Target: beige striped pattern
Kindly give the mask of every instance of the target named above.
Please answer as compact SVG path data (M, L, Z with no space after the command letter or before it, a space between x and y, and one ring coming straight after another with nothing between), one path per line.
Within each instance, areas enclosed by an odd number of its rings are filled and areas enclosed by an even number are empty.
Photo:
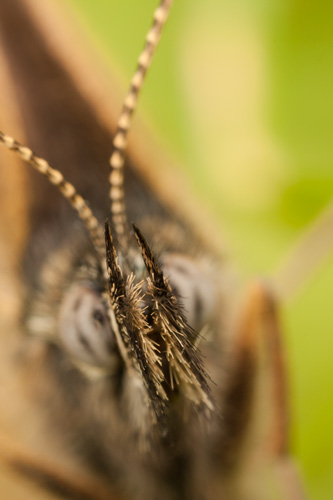
M11 137L0 131L0 142L8 149L16 153L19 157L33 166L38 171L47 177L52 184L56 186L63 195L69 202L84 223L89 232L93 244L98 254L101 258L101 262L105 262L105 253L104 236L102 228L89 207L82 197L77 192L73 185L65 180L61 172L51 167L46 160L38 157L28 148L23 146Z
M112 219L116 234L120 242L126 243L126 232L127 224L124 189L124 176L123 172L124 160L124 153L127 141L127 135L130 128L132 115L136 107L139 93L143 85L145 75L151 63L154 52L160 38L162 28L166 21L173 0L162 0L153 17L153 23L146 37L146 42L143 50L138 59L137 69L131 81L130 88L124 102L114 138L113 143L113 151L110 158L111 173L110 174L110 189L111 211Z

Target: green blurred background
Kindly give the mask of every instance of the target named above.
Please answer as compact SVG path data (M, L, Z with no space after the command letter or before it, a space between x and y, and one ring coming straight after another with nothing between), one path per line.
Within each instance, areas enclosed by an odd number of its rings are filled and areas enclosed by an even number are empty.
M201 202L214 214L228 243L229 252L247 280L254 275L270 275L275 271L301 233L329 202L333 191L333 2L326 0L251 0L181 0L175 4L139 103L168 150L180 160L191 187ZM332 305L333 261L331 257L323 262L301 290L282 310L289 365L292 414L292 448L299 463L309 497L314 500L333 499L333 394L332 343L333 311ZM132 73L156 4L156 0L94 0L69 0L98 49L111 60L126 88Z

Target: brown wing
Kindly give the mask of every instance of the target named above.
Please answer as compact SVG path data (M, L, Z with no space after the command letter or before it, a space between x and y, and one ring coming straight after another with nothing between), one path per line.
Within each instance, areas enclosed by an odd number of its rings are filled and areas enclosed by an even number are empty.
M247 499L268 499L272 498L294 500L302 500L305 496L295 466L290 458L289 441L289 422L284 351L282 345L282 336L277 304L273 295L268 286L257 281L250 288L247 294L234 340L232 362L225 398L224 413L226 432L217 452L220 457L226 491L232 492L232 498Z

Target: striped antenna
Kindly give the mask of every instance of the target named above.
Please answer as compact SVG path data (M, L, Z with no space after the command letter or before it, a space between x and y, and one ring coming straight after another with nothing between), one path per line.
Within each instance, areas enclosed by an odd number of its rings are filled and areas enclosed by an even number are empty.
M101 260L101 264L105 262L105 247L103 230L98 221L85 201L76 191L73 185L65 180L61 172L51 167L46 160L38 157L28 148L23 146L11 137L0 131L0 142L8 149L12 151L25 161L32 165L38 171L47 177L50 182L57 187L62 194L69 202L83 222L88 230L95 249Z
M146 37L146 41L145 46L138 59L137 69L131 81L131 85L124 102L113 141L113 148L110 160L111 171L110 176L110 190L111 212L112 220L119 242L126 244L127 224L124 188L124 175L123 171L124 161L124 153L126 145L128 132L130 128L132 115L136 107L139 93L142 88L145 75L151 63L153 55L159 41L162 29L167 19L173 0L162 0L153 17L153 23Z

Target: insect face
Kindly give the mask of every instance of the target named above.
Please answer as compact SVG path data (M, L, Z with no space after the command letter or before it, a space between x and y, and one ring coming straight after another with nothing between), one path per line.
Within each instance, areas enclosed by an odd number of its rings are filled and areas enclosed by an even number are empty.
M87 70L86 62L76 58L69 64L70 45L57 38L58 29L48 25L43 4L20 1L3 3L2 29L9 79L15 82L21 129L25 131L27 143L50 164L3 133L0 141L48 178L60 192L28 173L35 195L26 201L26 215L29 225L17 263L24 292L19 313L13 320L23 339L19 344L20 360L14 375L29 381L25 391L42 423L38 437L51 465L56 462L77 471L79 482L61 469L44 466L43 461L25 451L9 460L15 469L69 498L202 498L267 499L271 494L294 500L302 495L288 455L287 425L282 356L279 346L279 323L274 298L268 287L258 283L253 286L243 308L224 261L211 243L180 216L180 211L166 202L167 197L151 179L157 176L158 161L140 157L140 149L127 144L127 137L137 98L171 2L163 1L156 13L118 121L114 108L106 112L108 97L96 90L97 74ZM24 35L13 42L11 34L24 26ZM279 480L279 469L286 470L290 479ZM48 426L54 432L56 445L44 429ZM91 480L87 484L81 479L88 470ZM28 441L22 428L18 430L23 443ZM107 165L110 154L111 173ZM263 411L263 400L269 409Z

